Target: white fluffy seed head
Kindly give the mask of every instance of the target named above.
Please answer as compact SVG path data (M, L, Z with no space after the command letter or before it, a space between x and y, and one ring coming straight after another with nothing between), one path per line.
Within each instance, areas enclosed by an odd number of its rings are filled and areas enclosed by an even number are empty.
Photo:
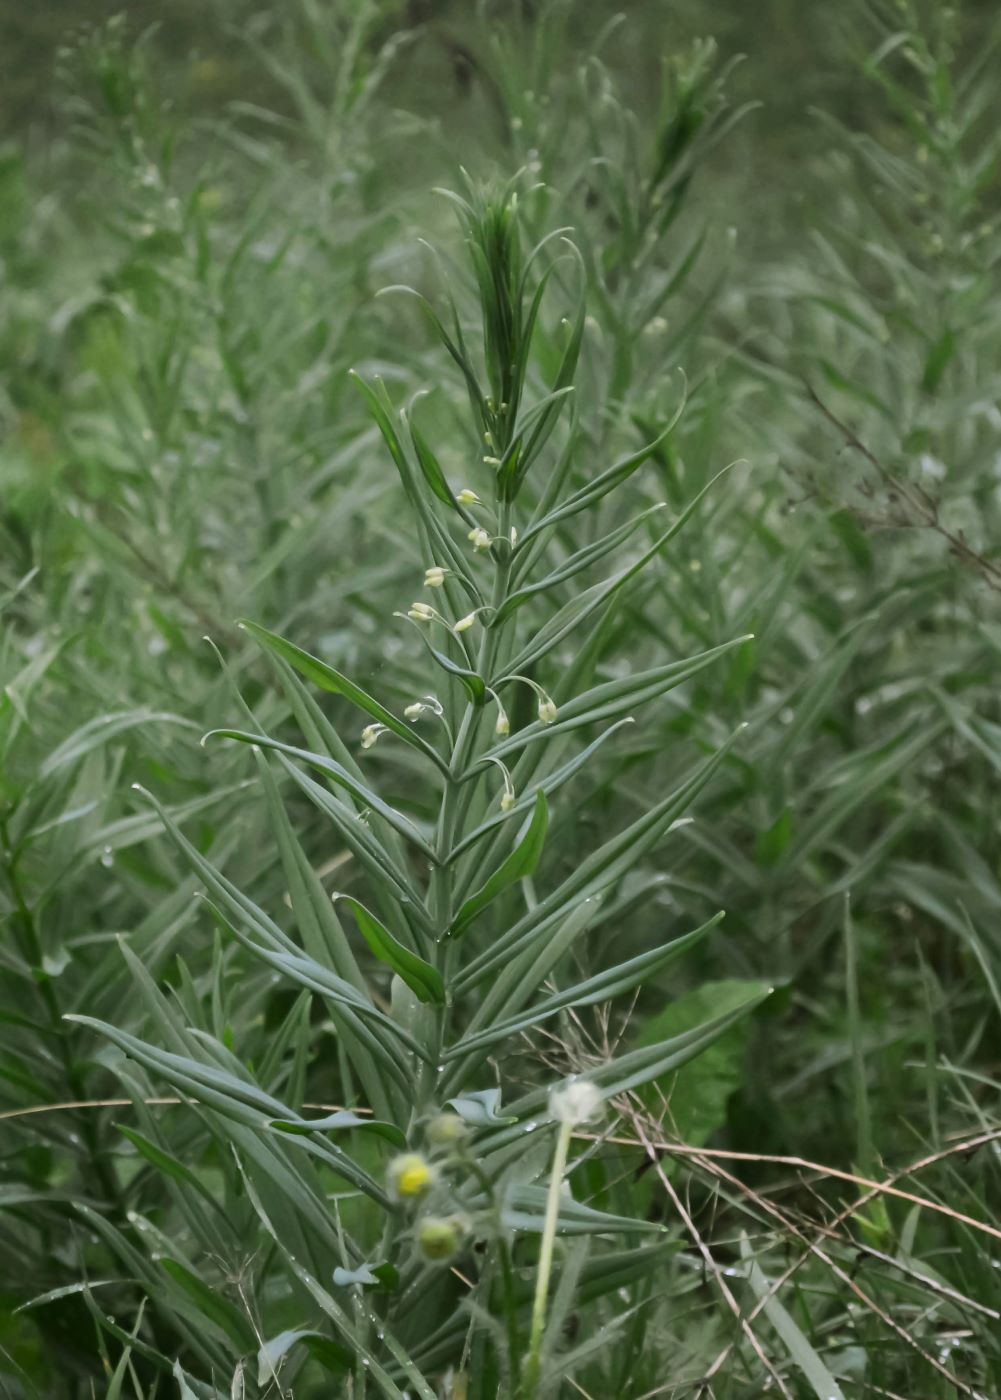
M599 1088L590 1080L582 1078L570 1080L550 1092L549 1101L549 1109L551 1117L560 1123L575 1124L588 1121L598 1112L603 1101L603 1096Z

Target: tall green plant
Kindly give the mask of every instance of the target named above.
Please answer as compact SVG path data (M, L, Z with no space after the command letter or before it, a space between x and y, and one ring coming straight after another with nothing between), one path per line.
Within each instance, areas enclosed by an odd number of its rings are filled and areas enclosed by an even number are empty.
M192 1026L189 998L174 1006L130 956L135 983L160 1033L152 1042L103 1023L96 1025L126 1057L120 1072L141 1105L142 1086L168 1082L192 1107L194 1132L181 1159L144 1112L140 1149L173 1177L188 1225L184 1246L149 1223L150 1258L117 1245L157 1311L187 1319L188 1342L176 1362L193 1394L217 1395L255 1357L260 1388L308 1385L317 1368L348 1375L352 1395L526 1395L587 1363L594 1348L560 1341L569 1306L593 1305L607 1337L626 1322L665 1250L656 1240L624 1250L561 1248L548 1327L536 1297L529 1367L523 1368L536 1266L533 1239L549 1218L560 1237L657 1236L664 1227L592 1209L574 1189L586 1152L568 1166L569 1193L545 1198L552 1123L547 1084L530 1041L589 1008L641 986L708 934L717 918L619 963L578 971L575 954L589 930L615 915L616 891L656 850L726 758L726 745L637 818L584 855L562 835L569 794L587 784L600 750L636 711L711 665L727 646L616 678L595 680L595 660L621 599L644 569L655 568L699 501L668 521L657 510L573 552L552 547L556 526L583 515L643 465L652 446L591 471L575 459L569 402L584 331L584 294L556 330L550 380L542 383L531 356L552 268L547 245L523 255L515 189L495 195L454 196L477 286L482 353L453 301L445 318L422 302L461 377L480 459L461 483L449 480L412 409L396 415L383 384L358 380L397 468L424 557L426 590L405 615L426 655L424 690L398 713L327 663L256 623L244 624L276 665L306 745L263 732L246 706L247 727L212 734L252 745L286 878L296 935L220 873L164 812L164 824L204 885L208 908L221 929L300 993L282 1048L252 1069L224 1028L234 988L216 982L214 1028ZM561 1059L564 1075L587 1074L588 1101L618 1099L695 1055L761 998L759 989L673 1037L626 1051ZM330 895L282 803L279 780L329 822L345 892ZM328 1019L332 1037L319 1080L342 1105L319 1119L305 1109L304 1027L312 1005ZM236 1231L255 1240L237 1291L212 1274L213 1241ZM643 541L604 577L594 566L632 536ZM315 687L341 699L336 727L315 702ZM349 706L367 719L358 736L341 737ZM532 715L515 721L515 696L532 696ZM551 603L555 588L575 579L569 602ZM172 1365L140 1333L144 1354Z

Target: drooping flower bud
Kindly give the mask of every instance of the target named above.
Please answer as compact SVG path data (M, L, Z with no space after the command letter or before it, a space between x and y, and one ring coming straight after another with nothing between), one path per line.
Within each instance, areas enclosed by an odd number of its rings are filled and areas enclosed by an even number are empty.
M472 612L454 623L452 630L456 635L466 631L474 625L476 621L476 613Z
M361 744L362 748L367 750L375 744L380 734L386 731L386 726L379 724L371 724L364 728L361 735Z
M499 712L495 725L495 735L503 737L509 735L510 727L509 719L505 711L502 708Z
M463 488L457 495L456 500L463 505L474 505L480 503L480 498L475 492L468 488Z
M429 621L433 619L434 615L434 610L427 604L420 602L414 602L408 610L408 617L416 621Z
M513 790L509 789L505 789L500 799L500 807L501 811L506 812L510 810L515 804L516 796Z
M476 527L469 532L468 538L476 551L483 551L489 549L491 544L491 538L488 532L481 527Z
M556 706L550 697L546 697L540 700L538 707L538 719L544 724L551 724L556 720L558 711Z
M412 723L416 722L428 707L420 702L413 702L405 707L404 712L404 716Z
M425 586L433 588L438 588L442 586L444 582L446 571L442 566L432 566L426 569L424 580Z

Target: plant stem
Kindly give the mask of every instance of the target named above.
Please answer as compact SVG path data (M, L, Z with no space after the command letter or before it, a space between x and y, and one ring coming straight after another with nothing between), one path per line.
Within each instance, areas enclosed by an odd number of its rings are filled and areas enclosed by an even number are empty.
M539 1257L523 1392L524 1400L534 1400L538 1384L541 1360L541 1348L545 1326L549 1286L552 1269L554 1246L560 1199L573 1126L571 1122L561 1122L554 1153L548 1190L545 1217Z

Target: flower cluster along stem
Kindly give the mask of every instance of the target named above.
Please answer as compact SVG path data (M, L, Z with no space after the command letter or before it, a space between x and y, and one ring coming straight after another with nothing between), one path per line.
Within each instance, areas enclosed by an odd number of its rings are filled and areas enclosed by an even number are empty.
M468 700L458 726L447 772L434 842L438 863L431 875L431 911L436 927L436 938L432 953L433 961L447 982L452 947L447 937L456 910L453 906L453 871L449 857L456 844L471 797L471 783L463 790L462 778L475 752L480 730L480 708ZM500 558L494 561L494 574L491 592L491 615L499 608L506 597L510 575L511 555L507 542L510 525L510 503L499 501L497 505L498 526L504 543ZM476 670L488 685L495 662L502 628L486 626L481 637L476 660ZM426 1065L422 1072L415 1109L418 1116L428 1108L435 1089L434 1070ZM435 1044L429 1047L432 1060L436 1062L445 1037L449 1012L446 1005L435 1014Z

